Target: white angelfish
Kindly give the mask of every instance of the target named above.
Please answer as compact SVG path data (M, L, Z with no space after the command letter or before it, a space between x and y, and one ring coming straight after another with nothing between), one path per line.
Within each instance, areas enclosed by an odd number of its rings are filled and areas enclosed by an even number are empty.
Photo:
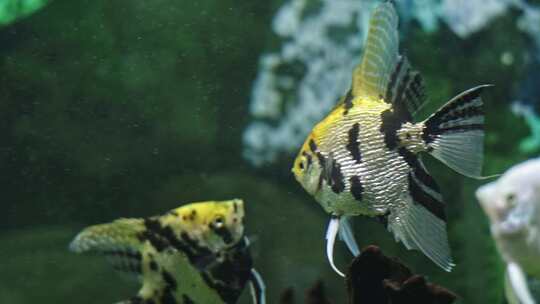
M527 277L540 279L540 157L514 166L497 180L481 187L477 190L476 195L490 222L490 230L502 257L507 264L506 279L507 296L510 303L518 303L510 299L515 297L523 304L536 303L527 285Z

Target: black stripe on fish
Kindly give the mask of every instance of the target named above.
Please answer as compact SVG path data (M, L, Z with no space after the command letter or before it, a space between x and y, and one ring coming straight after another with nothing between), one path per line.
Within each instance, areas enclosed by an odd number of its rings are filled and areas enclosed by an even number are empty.
M144 223L146 230L142 232L137 236L139 240L143 242L147 240L158 252L162 251L170 245L170 243L160 235L160 231L162 230L161 225L158 220L153 219L149 218L144 220Z
M415 112L424 103L425 97L423 86L423 82L420 73L414 72L413 78L410 82L410 84L407 89L403 94L404 101L405 101L408 108L409 112Z
M223 262L211 267L208 272L203 273L203 278L208 286L217 291L218 293L225 303L236 303L245 285L251 277L251 270L253 266L253 262L249 250L248 245L243 238L239 243L234 246L230 251Z
M344 177L341 171L341 166L335 161L332 162L332 167L330 177L331 183L330 183L332 191L336 193L340 193L344 191L345 189Z
M400 98L402 103L407 105L409 112L413 112L417 110L424 102L425 96L423 90L423 80L419 72L415 71L410 72L411 77L409 82L407 85L405 90Z
M139 251L117 250L107 250L100 252L104 255L108 257L109 261L112 265L113 269L120 271L136 273L142 273L142 268L141 263L142 257Z
M178 304L175 299L174 294L167 290L167 291L164 292L160 299L160 303L163 304Z
M196 304L187 294L183 294L182 297L183 304Z
M403 65L405 58L404 56L400 56L398 62L391 75L390 80L390 81L387 87L387 91L385 96L385 100L388 102L392 102L393 100L393 92L395 88L396 84L397 81Z
M426 127L428 131L432 130L436 130L440 128L440 125L444 123L451 124L452 121L456 121L468 118L479 117L483 117L484 113L482 105L477 105L473 106L469 106L459 110L455 110L448 113L443 116L436 115L431 119L426 122Z
M165 270L163 270L162 273L162 277L167 287L168 287L173 291L177 289L178 285L177 281L174 278L170 273Z
M420 106L423 102L426 96L425 92L423 79L420 73L416 73L415 78L414 76L414 81L410 87L411 91L420 103L415 105Z
M158 265L155 260L151 258L151 260L149 264L150 270L153 271L157 271L159 269Z
M340 164L335 161L331 156L327 158L319 151L317 146L313 140L310 140L309 145L312 152L316 155L322 169L321 175L320 175L318 183L318 189L322 188L322 182L325 181L331 186L333 192L338 193L343 192L345 188L344 177L342 173Z
M352 128L348 131L348 143L346 146L347 149L351 154L356 163L360 163L361 161L361 155L359 143L359 135L360 127L359 123L355 123Z
M164 304L178 304L176 301L174 294L178 287L178 283L170 273L164 270L161 273L163 281L165 284L165 288L163 289L163 293L160 299L161 303Z
M420 107L424 103L425 99L423 80L419 72L412 69L405 56L399 56L399 59L390 76L385 96L384 95L386 103L391 103L396 110L406 115L408 120L412 120L410 113L415 113Z
M334 193L342 193L345 189L344 177L342 173L340 164L335 161L331 156L326 158L318 153L319 161L325 160L321 162L322 170L321 175L323 178L331 188Z
M211 224L213 223L209 224L209 228L213 231L223 240L225 244L229 244L233 242L233 238L231 232L225 226L217 227L213 224Z
M410 194L414 201L420 204L440 219L446 221L445 209L444 208L444 203L424 190L422 186L426 187L430 191L441 197L439 188L432 176L427 172L416 155L408 150L404 147L400 147L398 151L399 155L403 157L407 164L411 167L411 171L408 176L409 190Z
M317 153L318 152L318 148L316 144L312 138L309 142L309 145L310 149L313 153Z
M100 252L103 254L107 256L113 256L123 258L132 259L136 261L140 262L142 258L141 254L137 251L119 250L107 250Z
M407 164L411 167L415 177L427 187L440 194L440 189L431 175L426 171L416 155L404 147L398 149L398 154L403 157Z
M148 218L144 222L146 230L137 236L141 241L148 240L153 247L159 252L164 250L169 247L172 247L185 253L191 263L197 266L202 261L207 260L207 256L212 255L211 251L207 248L201 246L195 241L189 238L189 236L184 232L180 234L181 239L177 238L171 227L167 226L162 226L160 222L156 219Z
M344 101L344 110L343 115L347 115L349 111L353 106L353 101L352 90L349 89L349 90L346 95Z
M363 193L364 190L359 176L352 176L350 179L350 189L351 193L356 200L358 201L362 201Z
M142 268L140 263L138 264L128 263L130 264L119 264L112 262L111 261L112 267L113 269L117 271L121 271L129 273L140 274L142 273Z
M438 127L432 128L425 126L423 130L422 138L427 145L437 139L439 135L446 133L455 133L471 131L478 130L484 130L484 124L470 124L468 125L458 125L450 127L440 128ZM427 147L429 148L433 149L433 147Z
M304 151L303 150L302 154L305 158L306 156L307 162L307 167L309 168L312 164L313 161L311 155L308 153Z
M431 196L429 193L425 192L412 176L412 173L409 173L408 176L409 192L412 198L414 203L417 203L421 205L437 217L442 220L446 222L446 216L444 206L444 204L440 201Z
M460 125L449 127L442 128L438 129L436 133L433 134L439 134L453 132L461 132L475 130L483 130L485 125L481 124L471 124L469 125Z
M397 132L401 127L403 123L409 121L406 109L400 108L402 109L396 108L392 109L387 109L381 113L381 121L380 132L384 134L384 139L386 147L390 150L394 150L398 146L399 140Z
M330 175L331 171L331 167L329 168L332 164L327 160L325 156L320 153L316 144L313 139L309 141L309 145L310 149L316 156L322 169L322 171L319 177L317 188L319 191L322 187L323 182L325 181L329 184L331 183L331 179Z
M430 117L425 123L422 137L425 143L430 143L438 137L436 135L448 132L464 132L472 130L483 130L483 123L467 123L467 119L471 119L476 117L481 118L484 114L482 107L482 103L480 95L483 87L479 87L477 88L465 93L452 101ZM448 125L442 128L442 124Z
M189 237L189 236L186 232L182 232L181 234L180 232L180 237L182 240L184 242L195 251L198 257L212 255L212 251L209 249L200 245L199 244L198 242ZM167 227L171 234L172 233L173 233L169 226ZM174 233L170 236L174 237Z
M438 120L442 120L442 118L446 116L451 112L452 112L458 108L465 105L470 102L472 102L480 98L482 88L479 88L479 89L472 91L469 93L462 96L458 99L452 102L452 104L446 106L442 109L434 114L432 118L437 121ZM472 106L476 108L477 105Z
M393 102L394 106L398 105L403 104L403 94L407 88L409 84L412 70L408 67L403 78L399 80L397 91Z

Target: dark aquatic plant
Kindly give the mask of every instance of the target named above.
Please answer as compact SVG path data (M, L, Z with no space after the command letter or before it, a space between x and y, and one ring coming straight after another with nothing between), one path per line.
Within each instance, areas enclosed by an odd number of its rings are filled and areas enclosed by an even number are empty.
M413 274L409 268L396 259L385 256L377 246L369 246L363 250L362 254L355 258L349 268L347 278L347 284L349 299L349 303L354 304L366 303L381 304L391 303L395 304L404 303L453 303L457 296L452 292L442 287L432 283L428 283L425 277L417 274Z
M445 288L428 282L424 276L412 273L410 269L395 258L389 258L383 254L379 247L371 245L365 248L360 255L354 258L347 271L346 284L349 304L399 304L414 303L437 304L450 304L456 300L457 295ZM309 304L325 304L338 303L328 299L324 291L323 282L317 282L312 288L307 291L304 303ZM288 289L282 295L280 304L295 304L293 290Z

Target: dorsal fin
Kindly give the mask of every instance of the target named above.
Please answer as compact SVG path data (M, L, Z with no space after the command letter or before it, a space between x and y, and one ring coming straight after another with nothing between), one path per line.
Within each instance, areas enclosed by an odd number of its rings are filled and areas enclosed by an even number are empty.
M143 219L127 219L123 218L107 224L101 224L88 227L79 233L71 243L69 247L71 251L82 253L91 252L105 255L116 270L137 275L141 274L141 269L142 251L144 244L138 236L144 231Z
M390 78L399 60L398 47L399 49L399 40L397 28L398 24L398 17L393 2L387 1L377 6L370 19L368 34L361 63L356 67L353 74L352 89L352 95L371 98L381 98L385 96Z
M423 79L418 71L412 69L406 57L404 56L399 56L386 88L386 92L383 99L387 102L394 104L396 108L406 109L408 113L413 115L422 107L426 100L424 88Z
M404 110L409 114L414 115L425 102L425 97L423 81L419 72L412 69L406 57L399 55L398 17L393 1L388 1L377 6L370 20L368 35L361 63L356 67L353 75L352 88L351 92L354 97L358 96L378 99L383 98L386 102L394 104L398 110Z

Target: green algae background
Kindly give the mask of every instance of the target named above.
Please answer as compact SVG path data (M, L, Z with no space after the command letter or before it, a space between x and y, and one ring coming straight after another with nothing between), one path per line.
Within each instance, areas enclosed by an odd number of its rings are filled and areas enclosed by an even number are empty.
M256 76L259 56L271 47L274 38L270 30L272 18L282 1L178 1L168 0L146 1L86 1L56 0L34 14L0 27L0 184L2 188L2 211L0 215L0 303L20 304L27 303L110 303L130 297L138 290L136 282L114 273L102 258L75 255L67 251L68 242L82 227L122 217L139 217L153 215L192 201L238 197L246 199L248 236L252 239L255 264L265 279L268 290L268 303L275 303L285 288L293 286L299 295L318 279L322 279L335 303L345 303L344 283L329 267L324 254L324 239L327 217L322 210L300 187L289 172L292 159L286 158L271 166L256 170L242 159L241 133L249 120L248 110L251 87ZM413 24L402 37L403 46L412 62L424 75L431 102L422 114L427 115L452 96L477 84L492 83L496 86L486 91L485 100L487 113L486 174L500 173L513 164L532 156L519 151L518 144L529 132L523 120L510 113L509 104L523 74L526 63L520 60L528 43L527 38L515 30L515 15L511 14L499 18L484 30L462 41L443 26L438 32L427 34ZM399 257L415 271L457 292L463 303L503 303L502 265L489 234L488 223L473 196L474 191L482 182L461 177L437 161L427 158L427 165L439 183L448 204L450 241L457 266L451 274L440 270L419 253L405 250L376 221L358 217L354 222L357 238L361 245L379 244L386 254ZM337 263L344 266L351 258L342 244L337 246ZM512 65L503 65L500 58L505 52L517 59ZM240 302L250 303L246 293Z

